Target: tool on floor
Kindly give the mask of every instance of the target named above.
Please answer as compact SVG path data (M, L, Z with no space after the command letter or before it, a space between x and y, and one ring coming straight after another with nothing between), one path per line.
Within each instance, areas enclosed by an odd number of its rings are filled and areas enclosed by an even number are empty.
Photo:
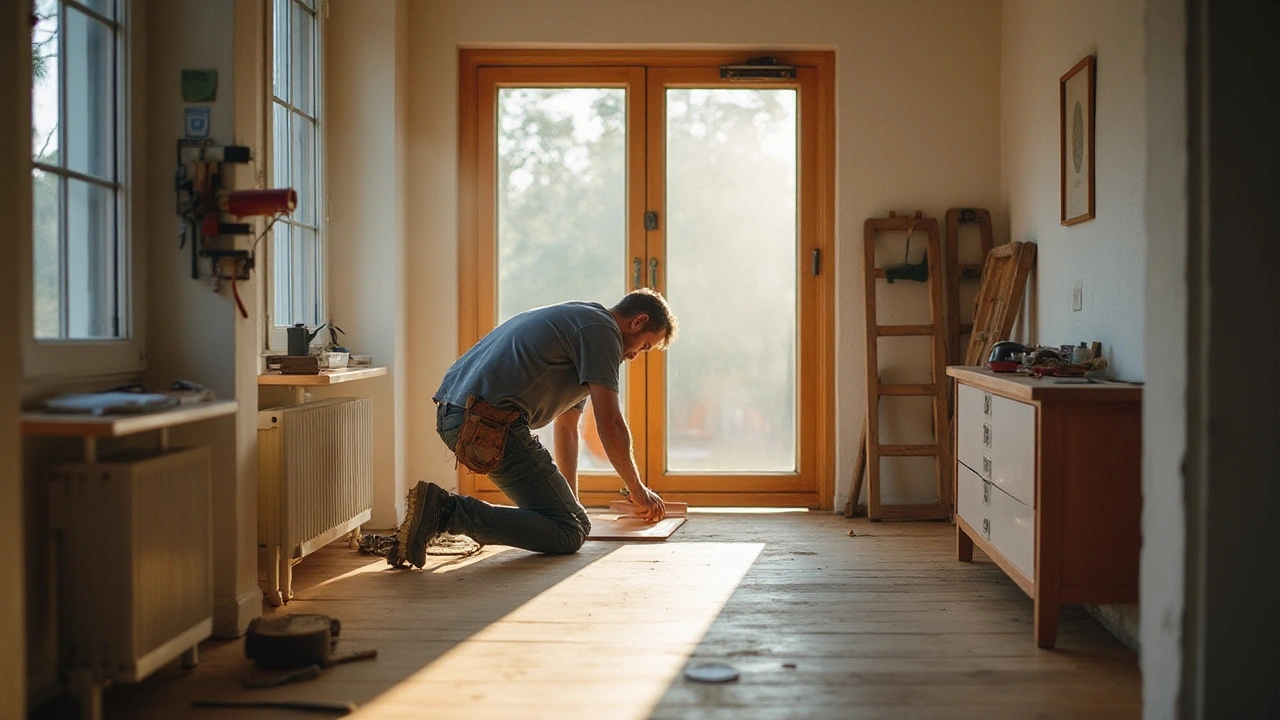
M865 299L867 350L867 409L865 419L868 502L866 515L870 519L942 519L950 516L951 489L946 480L950 454L949 438L942 436L946 425L947 403L945 367L947 351L946 322L943 304L943 276L938 267L941 258L938 222L916 210L914 217L900 217L891 212L888 218L868 218L864 224ZM924 257L929 269L925 281L929 311L929 323L881 325L877 311L878 280L889 280L889 269L876 266L877 238L884 233L906 233L908 240L916 230L928 234ZM887 504L882 502L881 461L885 458L912 458L932 457L935 502L914 504ZM882 399L902 397L929 397L932 403L933 442L882 444L881 439ZM928 382L882 382L880 362L880 338L929 337Z
M332 654L342 624L335 618L320 614L287 614L275 617L260 617L251 621L245 639L245 656L254 661L255 669L243 679L244 686L254 688L275 687L289 683L318 678L323 669L341 663L376 658L377 651L372 649L337 655Z
M269 709L282 709L345 715L356 711L358 707L354 702L340 701L267 701L223 700L193 700L190 706L200 708L246 708Z
M333 650L340 632L340 621L327 615L305 613L256 618L250 622L245 638L245 654L259 669L278 670L291 670L313 665L321 665Z
M706 683L722 683L736 681L739 677L739 671L729 664L720 662L709 662L687 667L683 674L686 679Z
M244 687L263 688L276 687L294 682L306 681L318 678L324 669L338 664L367 659L373 659L377 657L377 649L370 649L351 653L341 656L330 656L326 658L319 664L311 664L299 669L282 672L249 673L243 680Z

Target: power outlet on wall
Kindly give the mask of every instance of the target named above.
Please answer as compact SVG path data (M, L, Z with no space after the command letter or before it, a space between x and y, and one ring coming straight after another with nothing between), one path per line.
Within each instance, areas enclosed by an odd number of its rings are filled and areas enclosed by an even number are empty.
M1083 285L1082 280L1077 279L1074 284L1072 299L1072 310L1076 312L1082 311L1083 299Z

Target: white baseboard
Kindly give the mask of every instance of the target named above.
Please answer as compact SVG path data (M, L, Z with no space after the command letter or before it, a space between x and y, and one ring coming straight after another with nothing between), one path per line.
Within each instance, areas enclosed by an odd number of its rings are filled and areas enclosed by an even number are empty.
M254 588L244 592L234 598L216 597L214 601L213 618L213 637L232 638L241 636L246 632L250 621L262 614L262 590L255 584Z

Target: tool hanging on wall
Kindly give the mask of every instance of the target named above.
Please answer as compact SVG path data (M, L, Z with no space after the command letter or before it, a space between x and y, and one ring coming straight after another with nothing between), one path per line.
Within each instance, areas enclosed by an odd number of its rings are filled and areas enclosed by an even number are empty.
M250 317L238 291L238 281L248 280L255 265L254 257L257 245L277 219L292 212L297 206L297 193L291 188L260 190L225 190L222 176L225 163L248 163L252 161L250 148L242 146L214 146L210 140L180 139L178 143L175 189L177 197L177 213L181 219L179 249L190 243L192 280L201 278L201 258L209 259L209 279L215 292L220 292L224 281L230 281L232 294L242 317ZM270 217L264 229L249 243L236 238L254 236L252 223L224 221L224 213L240 219L250 217Z
M884 276L888 282L892 283L896 280L909 280L917 282L926 282L929 276L928 267L928 249L923 255L919 263L910 263L911 240L914 230L914 224L908 228L906 235L904 259L903 263L889 266L884 269Z

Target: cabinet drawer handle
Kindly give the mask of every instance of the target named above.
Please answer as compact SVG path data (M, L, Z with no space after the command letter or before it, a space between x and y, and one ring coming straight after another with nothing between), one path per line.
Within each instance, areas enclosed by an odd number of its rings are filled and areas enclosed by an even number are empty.
M983 409L984 415L990 416L992 407L992 396L988 393L983 393Z
M983 447L992 448L992 430L990 425L983 423Z
M983 488L983 503L986 505L990 505L991 499L991 485L984 483Z
M990 457L984 456L982 462L984 475L989 479L991 472L992 461Z
M985 537L990 541L990 522L988 518L984 518L982 525L982 531Z

